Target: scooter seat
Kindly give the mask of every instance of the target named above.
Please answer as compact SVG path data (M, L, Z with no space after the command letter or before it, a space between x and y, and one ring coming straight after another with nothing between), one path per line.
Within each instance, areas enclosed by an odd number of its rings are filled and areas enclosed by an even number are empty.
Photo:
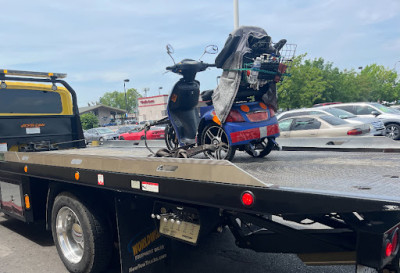
M209 89L211 90L206 90L201 92L201 97L203 101L207 101L212 99L212 95L214 91L213 89Z
M207 105L212 105L212 95L214 91L213 89L209 90L206 90L201 92L201 94L200 94L203 101L206 102Z

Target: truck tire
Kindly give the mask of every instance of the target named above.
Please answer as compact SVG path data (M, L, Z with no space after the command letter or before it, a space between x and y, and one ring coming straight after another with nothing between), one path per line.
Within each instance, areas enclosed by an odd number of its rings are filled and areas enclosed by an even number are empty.
M99 213L98 209L94 209L87 206L71 193L63 192L58 195L55 199L52 210L51 224L53 239L60 257L66 267L70 272L83 273L101 272L108 266L112 255L112 240L110 228L104 216Z

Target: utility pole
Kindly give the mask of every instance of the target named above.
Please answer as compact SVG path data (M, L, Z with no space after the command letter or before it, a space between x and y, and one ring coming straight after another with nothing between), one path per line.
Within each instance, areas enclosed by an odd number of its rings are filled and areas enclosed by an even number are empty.
M238 0L233 0L234 10L234 29L235 31L238 27L239 29L239 15Z
M125 79L124 82L124 88L125 98L126 118L128 117L128 105L127 101L126 86L126 82L129 82L129 79Z

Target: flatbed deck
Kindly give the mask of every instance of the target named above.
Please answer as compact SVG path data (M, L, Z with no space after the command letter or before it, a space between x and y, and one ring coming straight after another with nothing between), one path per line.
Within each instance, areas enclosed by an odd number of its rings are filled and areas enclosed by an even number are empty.
M399 168L400 154L388 153L299 152L287 151L273 152L265 159L251 158L245 153L239 153L233 163L225 161L214 161L203 158L185 159L148 157L149 151L143 148L114 148L101 147L30 153L9 152L5 154L5 162L13 162L22 165L31 165L29 174L34 175L40 173L38 169L47 168L46 172L52 179L65 181L68 175L70 182L87 184L98 187L96 175L102 173L105 177L104 187L122 191L139 191L144 194L149 194L172 200L189 201L196 204L210 204L231 209L244 209L238 200L241 192L248 189L253 190L258 200L257 205L250 210L266 213L300 213L304 211L311 213L339 211L374 211L396 209L400 206L400 172ZM159 187L156 192L144 192L143 189L133 187L131 181L146 181L158 183ZM79 181L74 181L73 176L76 170L89 173ZM233 195L236 197L229 197L225 195ZM321 206L315 206L320 202Z

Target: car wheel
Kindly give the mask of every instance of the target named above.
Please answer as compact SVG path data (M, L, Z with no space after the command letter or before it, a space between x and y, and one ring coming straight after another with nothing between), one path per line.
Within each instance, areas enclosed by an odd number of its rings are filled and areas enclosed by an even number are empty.
M394 140L399 140L400 138L400 125L398 124L390 123L385 126L386 128L385 136L390 138Z
M145 138L145 136L141 136L140 139L140 140L144 140Z
M122 140L125 140L123 136L122 136L118 139Z
M224 129L220 126L213 123L206 126L203 130L201 136L201 145L208 144L213 144L219 147L214 151L205 151L204 153L208 158L213 159L223 160L227 160L231 161L235 154L236 148L230 145L229 142L228 137Z
M179 144L178 140L174 127L170 123L166 125L165 132L165 136L164 136L167 149L170 150L172 150L178 148Z
M103 214L99 210L87 206L75 196L67 192L63 192L56 197L53 205L51 223L53 239L60 257L67 269L71 272L101 272L107 267L110 261L110 250L113 246L110 228Z
M104 142L104 138L102 137L100 137L99 140L100 142Z
M261 142L256 145L256 150L261 150L258 155L255 156L252 152L246 150L246 154L247 153L253 157L260 158L262 158L268 155L272 150L274 146L274 145L273 141L270 141L267 139ZM267 144L266 142L267 140Z

